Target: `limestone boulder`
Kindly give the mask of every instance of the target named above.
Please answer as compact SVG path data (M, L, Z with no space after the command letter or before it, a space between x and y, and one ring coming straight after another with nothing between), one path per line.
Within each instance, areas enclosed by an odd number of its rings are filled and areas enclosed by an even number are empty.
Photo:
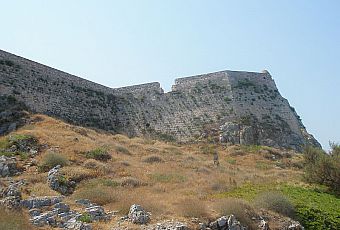
M244 230L247 228L243 226L242 226L240 222L238 221L234 215L229 215L231 216L223 216L212 222L207 226L209 227L204 226L200 228L201 230L205 229L218 230Z
M257 136L256 129L254 127L250 126L243 126L240 130L240 135L239 133L240 139L240 144L248 145L255 144L256 144L257 140Z
M148 226L142 229L149 230L189 230L188 226L184 223L175 221L173 220L169 220L161 222L160 222L156 224Z
M93 229L91 225L77 220L77 219L74 218L67 222L63 228L63 229L76 230L91 230Z
M133 204L130 208L129 212L128 217L131 222L135 224L145 224L149 222L150 220L150 213L146 212L141 206L137 204Z
M22 180L19 181L13 182L10 183L8 187L3 190L1 194L2 197L8 197L12 196L17 197L20 199L21 199L21 194L20 187L26 183Z
M57 165L48 172L48 174L47 181L50 188L62 194L63 195L67 195L72 194L75 188L76 184L75 182L67 179L60 171L61 166L59 165Z
M46 207L54 205L61 202L63 199L63 197L61 196L44 196L42 197L30 197L26 199L20 201L22 207L29 209L36 208Z
M7 157L2 155L1 157L0 155L0 177L12 176L16 175L19 171L17 167L17 165L15 157Z
M240 128L239 124L232 122L227 122L220 126L220 142L227 143L235 144L239 144L240 142Z
M291 221L291 222L288 227L287 229L290 230L304 230L304 227L297 221Z

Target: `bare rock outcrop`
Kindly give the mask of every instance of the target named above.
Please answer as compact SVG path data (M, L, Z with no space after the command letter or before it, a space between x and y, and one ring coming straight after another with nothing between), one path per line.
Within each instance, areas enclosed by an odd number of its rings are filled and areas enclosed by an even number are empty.
M57 165L48 172L48 174L47 181L50 188L62 194L63 195L67 195L72 194L75 188L76 184L74 181L69 180L59 171L61 167L60 165Z
M3 155L1 156L0 157L0 177L12 176L16 175L19 171L17 167L16 158L14 157L7 157Z
M163 221L156 224L143 227L141 228L144 230L189 230L188 226L184 223L172 220L166 220L168 221Z
M240 222L238 221L234 215L229 215L231 216L223 216L212 222L206 226L201 226L201 230L208 230L206 229L215 230L246 230L246 227L242 226Z
M145 224L149 222L150 220L150 213L146 212L143 208L143 207L137 204L133 204L130 208L129 212L128 217L131 222L135 224Z

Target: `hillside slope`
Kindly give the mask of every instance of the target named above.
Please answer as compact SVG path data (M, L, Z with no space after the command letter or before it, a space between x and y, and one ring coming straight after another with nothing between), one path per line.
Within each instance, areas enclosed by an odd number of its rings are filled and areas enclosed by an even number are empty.
M45 196L59 196L59 192L52 189L47 182L47 171L57 164L63 164L60 178L65 186L71 180L76 183L75 188L63 200L71 209L83 214L83 221L87 218L82 207L74 201L78 199L85 198L103 207L106 213L114 214L110 220L94 221L90 224L95 229L140 229L139 225L133 224L124 218L132 204L139 204L152 214L148 227L152 228L153 224L161 223L167 220L177 220L192 229L199 229L199 223L208 223L223 215L234 214L241 223L253 229L259 229L260 217L264 218L272 229L282 229L292 221L287 215L300 220L301 216L294 216L290 213L281 214L265 209L255 201L261 199L256 197L268 191L276 191L289 197L294 204L295 199L289 191L310 191L309 197L314 193L312 188L302 182L301 162L303 157L293 151L286 151L260 146L193 144L183 145L139 138L131 138L71 125L44 115L32 115L28 118L28 123L18 130L0 138L0 155L12 156L16 157L16 166L19 172L1 180L2 189L6 188L12 180L17 181L23 179L25 184L21 186L22 199ZM219 165L213 164L213 152L218 152ZM24 220L28 223L28 210L23 207ZM336 203L340 202L338 198L326 198ZM41 229L50 228L44 224ZM2 223L7 223L7 219L2 219ZM231 197L242 198L236 200Z

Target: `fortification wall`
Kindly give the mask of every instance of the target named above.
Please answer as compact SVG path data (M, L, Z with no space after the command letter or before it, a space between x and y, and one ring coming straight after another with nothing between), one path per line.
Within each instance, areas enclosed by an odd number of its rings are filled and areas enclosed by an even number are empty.
M114 94L119 95L131 94L136 97L153 95L156 94L163 94L164 92L165 91L161 88L160 83L156 82L151 82L153 83L149 83L143 84L130 86L118 88L113 89L114 93Z
M217 82L215 83L220 82L224 80L227 80L227 73L230 71L219 71L221 72L217 72L205 74L194 76L181 78L177 78L175 81L175 85L172 86L172 90L175 91L181 91L193 88L197 86L197 84L206 84L212 81Z
M113 90L109 88L66 73L2 51L0 53L0 80L1 90L0 94L13 94L18 100L22 101L34 112L42 113L58 117L74 123L103 128L106 126L110 129L114 129L116 120L115 116L116 104L120 102L113 94Z
M205 134L207 130L217 130L227 122L234 122L241 128L250 126L256 135L249 144L259 144L274 145L293 148L305 144L310 137L285 98L281 97L272 78L268 72L259 73L232 71L223 71L184 78L177 78L171 92L164 93L158 82L112 89L14 55L0 50L0 95L14 95L18 100L23 102L34 112L48 114L77 124L105 129L109 131L124 133L134 137L143 135L167 137L182 141L191 141Z

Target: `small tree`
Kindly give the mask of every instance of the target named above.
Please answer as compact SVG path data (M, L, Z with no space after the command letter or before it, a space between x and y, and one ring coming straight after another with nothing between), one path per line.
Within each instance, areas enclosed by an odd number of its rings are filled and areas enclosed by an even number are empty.
M305 164L305 177L307 181L313 183L317 183L325 185L335 192L340 194L340 148L339 144L330 143L331 149L329 153L322 151L324 150L311 147L307 147L304 152Z

